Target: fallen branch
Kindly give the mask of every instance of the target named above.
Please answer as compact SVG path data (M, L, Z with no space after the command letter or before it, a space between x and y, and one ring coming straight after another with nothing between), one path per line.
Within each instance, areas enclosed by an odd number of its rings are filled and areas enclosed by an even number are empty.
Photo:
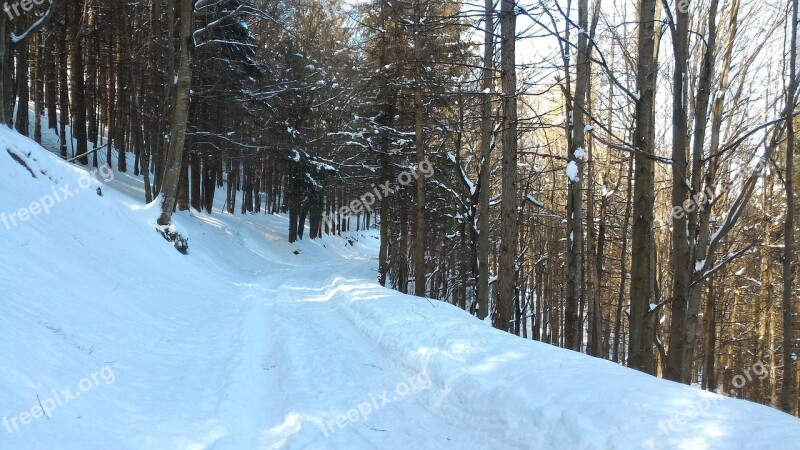
M28 170L33 178L37 178L34 172L28 165L24 159L9 149L7 149L7 151L12 158L13 159L18 163Z
M39 394L37 394L37 399L39 403L39 405L43 412L45 416L49 420L50 418L42 404L42 403L39 397Z
M66 162L72 162L80 158L85 157L102 149L108 146L110 144L108 143L107 143L83 154L75 156L72 158L66 160Z

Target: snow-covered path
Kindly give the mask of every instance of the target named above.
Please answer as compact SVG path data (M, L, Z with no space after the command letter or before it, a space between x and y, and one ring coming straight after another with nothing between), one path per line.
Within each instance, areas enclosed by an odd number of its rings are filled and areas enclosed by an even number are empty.
M285 241L287 220L278 216L180 213L175 224L190 240L190 255L180 255L154 231L156 206L141 206L139 180L118 173L110 184L94 181L41 214L0 230L0 254L5 262L0 281L0 450L51 449L630 449L792 449L800 442L800 420L768 408L661 380L590 357L502 333L446 303L403 295L375 283L377 240L371 232L290 244ZM10 214L66 186L80 186L83 170L62 163L28 140L0 127L0 213ZM11 159L6 148L26 159L37 178ZM96 196L95 187L102 185L104 196Z
M473 436L472 440L427 410L418 399L419 392L430 387L430 381L424 373L417 373L396 363L354 328L340 311L343 305L330 301L335 287L313 281L328 276L335 267L328 265L319 265L296 271L278 283L273 291L264 292L263 317L270 325L267 351L262 358L267 382L281 397L280 407L272 410L267 422L275 425L260 433L262 448L276 448L285 442L292 442L291 448L392 448L401 444L416 448L441 448L449 444L466 449L471 443L488 449L487 437Z

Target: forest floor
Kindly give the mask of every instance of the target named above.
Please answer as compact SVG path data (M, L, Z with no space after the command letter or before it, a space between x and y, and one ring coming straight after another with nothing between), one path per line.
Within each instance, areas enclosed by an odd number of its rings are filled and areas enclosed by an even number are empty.
M143 205L142 181L128 174L99 172L94 180L84 169L67 164L26 138L0 127L0 344L0 450L10 449L613 449L790 449L800 443L800 420L769 408L660 380L606 361L502 333L448 303L402 295L376 283L378 237L371 231L288 244L288 221L283 216L177 213L174 226L189 239L189 255L180 254L154 230L158 205ZM741 374L745 382L758 382L758 369Z

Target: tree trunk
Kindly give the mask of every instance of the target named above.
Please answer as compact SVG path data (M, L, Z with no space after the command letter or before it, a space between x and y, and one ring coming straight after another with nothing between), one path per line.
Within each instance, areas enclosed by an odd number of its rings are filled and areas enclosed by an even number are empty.
M516 277L516 257L518 236L517 229L518 214L517 167L517 112L515 51L516 37L516 0L501 0L500 22L501 28L501 55L503 107L502 142L503 146L501 203L501 242L498 268L499 286L496 309L493 319L493 327L503 330L509 330L514 300Z
M34 49L32 60L32 65L31 70L33 82L34 123L33 140L41 144L42 136L42 123L44 92L43 67L43 46L41 42L41 35L36 35L33 47Z
M73 7L69 20L69 29L71 33L70 53L71 57L70 65L71 73L70 82L73 90L72 103L72 136L76 142L76 151L80 164L89 165L87 136L84 61L82 49L83 45L82 40L81 25L83 10L82 1L76 1L72 3Z
M639 5L638 36L638 56L636 76L637 93L634 141L637 151L635 157L631 275L630 337L628 362L630 367L655 375L655 360L653 352L654 322L650 309L650 305L654 295L653 281L655 274L652 258L656 250L653 246L653 207L655 202L654 189L654 164L655 116L654 111L657 68L656 11L656 0L640 0Z
M569 150L570 164L577 166L577 177L568 179L569 189L567 200L567 268L564 346L576 351L580 351L583 332L582 322L578 313L583 296L582 284L584 280L583 242L584 234L583 222L584 218L583 195L584 162L586 158L585 131L586 100L589 83L589 47L587 33L579 31L575 89L572 108L572 145ZM579 0L578 5L579 25L582 30L588 30L588 0Z
M395 109L395 96L391 91L389 84L389 74L385 72L388 61L388 47L389 43L385 26L388 19L390 5L385 1L381 1L381 15L380 22L383 29L381 36L380 64L382 68L380 83L381 110L377 121L380 126L380 156L381 168L380 177L382 183L388 183L391 177L390 160L390 129L394 121ZM382 286L386 286L390 267L389 254L390 239L389 232L391 205L392 198L388 195L380 200L380 239L378 273L378 281ZM333 234L337 234L334 226Z
M632 154L629 158L628 170L626 180L627 189L626 194L626 204L622 228L621 232L622 236L622 241L620 255L620 283L615 314L614 333L614 338L612 352L612 362L620 362L619 354L621 342L622 322L622 314L625 296L627 276L627 262L628 232L632 202L632 180L634 164L634 157Z
M784 412L791 413L790 390L793 379L792 371L795 363L792 356L796 356L792 346L793 316L792 300L793 294L793 284L794 216L795 210L793 186L793 160L795 149L794 113L795 107L795 97L798 85L797 72L798 0L791 0L791 10L790 14L791 26L789 77L786 100L785 115L787 133L785 179L786 198L787 206L784 228L783 271L783 290L782 297L783 319L783 376L781 390L781 408Z
M671 321L669 347L664 376L668 379L688 384L691 362L689 346L693 348L694 338L689 336L690 330L689 322L697 319L687 316L695 309L689 303L689 292L693 270L693 266L687 213L694 210L692 200L688 200L689 207L683 206L689 197L689 188L686 182L687 176L688 120L686 108L687 94L687 67L689 60L688 46L689 34L689 18L687 9L677 7L675 19L671 24L674 55L672 110L672 216L672 265L673 279L671 305ZM697 112L705 117L705 110ZM700 167L693 167L693 171L699 171Z
M0 122L10 126L10 118L7 114L7 98L5 94L7 87L11 80L8 62L8 58L10 51L10 33L8 17L4 14L0 14Z
M16 92L17 104L16 117L14 125L16 130L22 135L29 136L29 88L28 69L29 65L28 60L29 53L27 44L20 43L13 46L17 49L16 62Z
M415 187L414 222L415 229L414 236L414 252L412 257L415 275L415 296L425 296L426 291L425 286L427 274L425 256L426 240L425 205L425 177L418 171ZM415 66L414 101L415 123L415 147L417 164L421 164L425 158L425 141L423 121L424 116L422 92L423 88L421 55L422 57L421 26L422 15L420 1L416 0L414 4L415 23L414 44Z
M191 65L192 59L193 0L180 0L178 4L180 21L178 32L180 42L177 57L177 80L175 91L173 112L170 125L171 131L171 136L165 173L161 192L162 194L161 214L158 220L158 225L167 225L171 222L171 218L176 204L178 187L181 175L181 166L185 150L184 146L188 121L192 70Z
M491 98L492 99L494 63L494 0L485 0L485 12L484 49L482 75L482 87L483 87L480 130L481 134L481 156L478 189L478 204L477 211L478 225L477 248L478 272L477 295L477 317L483 321L489 314L489 239L490 229L489 206L491 183L490 173L491 169L493 123Z

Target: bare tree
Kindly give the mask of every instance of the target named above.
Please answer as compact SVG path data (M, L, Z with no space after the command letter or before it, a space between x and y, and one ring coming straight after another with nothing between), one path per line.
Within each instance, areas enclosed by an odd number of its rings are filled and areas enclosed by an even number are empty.
M792 357L794 353L792 345L793 319L792 299L793 295L793 256L794 242L793 237L795 204L793 188L793 162L795 147L794 114L798 84L797 73L797 65L798 13L798 0L792 0L789 15L791 27L789 62L789 80L786 90L786 103L784 115L786 123L787 136L786 151L785 184L787 208L784 226L783 271L783 288L782 297L783 319L783 376L781 390L781 409L786 412L790 412L790 390L793 379L792 373L795 362Z
M492 159L493 139L492 94L494 87L494 0L485 0L484 13L484 48L482 73L481 120L480 139L481 158L480 163L478 188L478 205L477 209L478 221L477 251L478 267L477 297L478 309L477 316L482 320L487 317L489 310L489 241L490 227L489 206Z
M498 273L500 283L496 309L493 319L493 327L509 331L512 315L516 284L516 268L518 233L518 224L517 155L517 123L516 68L515 61L517 8L515 0L501 0L500 18L501 32L501 58L503 105L502 132L502 148L501 237Z
M583 259L584 213L583 201L584 173L584 161L587 157L585 137L586 131L586 102L590 76L589 57L588 14L588 0L578 0L578 15L579 19L578 46L575 87L570 114L572 127L568 127L571 133L569 155L571 160L568 164L577 168L577 175L569 178L569 189L567 201L567 253L568 267L566 293L565 322L565 346L577 351L581 350L581 341L583 330L579 309L583 299L584 263Z
M655 98L658 48L656 29L656 0L639 0L639 7L636 86L637 92L634 138L633 142L637 150L635 157L631 273L630 339L628 363L630 367L649 373L655 373L655 359L653 353L654 337L654 318L650 306L654 296L655 268L653 258L655 254L653 228L654 191L655 117Z

